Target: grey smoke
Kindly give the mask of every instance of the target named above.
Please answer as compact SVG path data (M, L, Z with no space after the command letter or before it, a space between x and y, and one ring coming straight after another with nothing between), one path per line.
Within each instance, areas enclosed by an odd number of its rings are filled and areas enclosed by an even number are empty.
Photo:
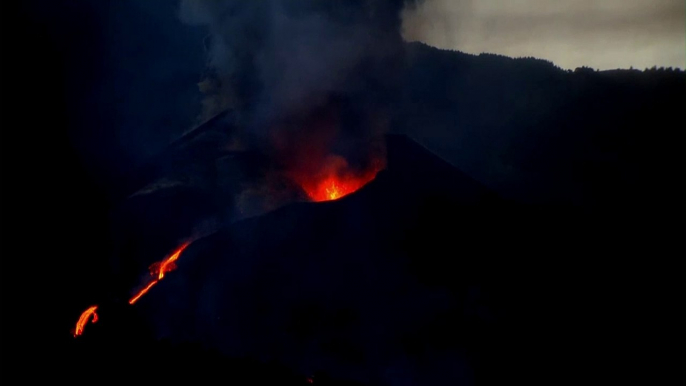
M226 1L204 1L182 0L180 4L180 18L188 24L207 26L208 76L200 85L206 95L202 119L206 119L230 107L249 114L251 122L260 128L262 123L300 112L304 108L313 108L326 103L327 96L333 94L355 95L367 86L359 75L359 65L367 63L378 66L396 51L400 42L400 13L404 2L400 0L318 1L285 1L281 0L253 1L230 0Z
M253 213L244 207L257 207L261 211L279 206L292 199L293 183L302 176L313 177L330 168L332 160L344 159L341 169L362 173L377 164L383 164L384 152L382 134L389 130L398 96L404 56L404 46L401 33L401 13L406 0L276 0L254 1L233 0L219 1L181 0L178 14L184 23L205 28L208 34L204 40L207 59L206 73L199 85L204 94L203 109L199 120L204 121L226 110L238 117L237 131L233 149L257 150L269 158L269 165L263 177L242 185L235 201L239 203L258 203L241 205L242 210Z

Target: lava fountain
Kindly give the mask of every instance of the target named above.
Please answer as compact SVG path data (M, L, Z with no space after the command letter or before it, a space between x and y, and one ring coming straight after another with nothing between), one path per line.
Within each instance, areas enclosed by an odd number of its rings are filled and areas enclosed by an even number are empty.
M96 311L99 306L95 305L86 309L80 316L77 322L73 333L74 337L82 335L86 324L90 321L95 324L98 320L98 316Z

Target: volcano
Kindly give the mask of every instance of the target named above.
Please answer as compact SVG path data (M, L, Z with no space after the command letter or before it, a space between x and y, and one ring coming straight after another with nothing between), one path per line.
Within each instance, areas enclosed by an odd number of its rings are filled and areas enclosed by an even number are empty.
M627 146L621 174L606 157L591 163L584 142L545 131L556 147L535 146L539 141L525 136L520 140L532 146L526 157L539 157L541 149L555 154L564 167L550 166L545 162L519 164L528 177L505 181L497 176L510 170L506 153L485 149L496 128L478 120L493 114L477 113L470 98L459 99L461 109L449 109L430 97L442 78L436 77L431 88L424 80L425 62L442 63L446 54L415 45L416 66L408 104L390 132L407 133L386 135L382 162L365 169L351 168L334 153L318 158L312 167L274 173L275 154L240 138L245 123L229 110L182 136L123 185L127 196L113 212L114 243L110 297L97 302L97 315L90 299L74 317L80 336L73 340L79 360L89 359L90 368L154 370L156 381L175 380L175 374L156 371L167 367L201 378L225 373L227 367L246 383L262 381L254 373L294 374L294 384L326 384L327 376L368 384L502 384L516 379L542 385L599 376L610 381L629 365L649 380L665 355L648 357L660 340L634 333L644 327L661 325L651 315L674 315L674 293L661 277L682 223L670 226L669 204L679 192L668 172L676 163L663 163L656 150L647 162ZM588 125L595 135L611 122L615 109L595 122L591 113L577 115L583 119L537 123L537 131L560 126L570 133ZM469 80L469 71L485 68L464 59L460 93L487 100L496 95L515 95ZM566 174L596 176L593 183L561 184ZM96 359L115 351L128 353L105 366ZM644 161L653 166L672 165L648 179ZM583 80L582 73L567 74L545 65L556 76ZM460 116L460 120L436 113L442 106ZM491 63L498 58L479 56L474 63ZM648 126L648 113L631 129ZM667 330L653 329L654 336L669 337ZM521 200L532 192L548 198ZM189 239L194 241L177 255L175 251ZM536 115L524 112L518 115L536 121ZM665 223L650 230L641 224ZM479 158L494 164L479 168ZM452 132L456 121L466 129ZM625 134L637 144L638 134ZM614 184L625 177L628 184ZM651 149L659 149L653 137Z
M276 30L254 20L273 15L228 9L206 15L218 21L208 30L178 29L178 3L125 2L32 2L16 2L30 21L14 16L8 58L9 101L3 190L5 231L3 335L4 373L29 384L32 375L73 384L108 382L175 384L186 378L194 383L339 385L328 378L372 385L522 384L682 384L684 313L684 165L686 79L682 70L564 70L545 60L488 54L472 55L401 41L399 18L375 6L379 1L294 2L289 15L307 23L277 21ZM311 153L286 146L280 158L264 144L276 135L288 145L310 145L313 135L334 135L333 144L304 169ZM366 139L393 132L407 136L388 136L379 169L355 151ZM134 173L134 169L187 128L198 113L210 120L187 133ZM213 59L212 53L240 54L238 68ZM315 13L298 11L309 6L334 10L333 24ZM207 4L256 4L268 13L276 2L203 2ZM238 50L220 50L236 36L249 41ZM379 28L355 22L376 15ZM353 175L354 187L342 189L339 181ZM321 125L307 125L318 108Z
M653 288L649 302L639 285L645 267L626 258L639 252L648 257L658 236L641 234L631 211L597 211L566 201L527 203L507 198L405 135L386 135L384 165L344 195L323 200L308 192L307 185L288 177L277 181L278 192L258 189L273 160L259 149L227 145L241 123L228 111L187 134L151 163L130 183L129 196L117 209L113 226L116 238L112 297L98 306L98 323L88 323L78 342L105 355L113 347L131 354L117 362L118 367L156 368L171 365L189 370L207 367L195 349L210 350L213 369L204 374L222 373L225 362L248 357L263 364L277 364L298 376L294 384L319 383L328 376L369 384L502 384L516 378L535 384L584 379L592 373L610 377L629 363L639 364L630 330L648 321L649 315L634 308L641 298L641 309L669 308L670 297ZM187 239L195 240L174 259L175 269L164 275L164 280L150 282L149 268L166 259ZM156 283L133 304L128 304L145 283ZM249 372L241 372L240 378L251 380ZM652 348L651 342L637 341Z
M127 327L149 332L152 337L181 345L189 342L213 349L228 358L258 358L266 363L279 363L297 374L325 373L339 379L347 377L368 384L388 384L404 379L420 384L467 383L476 378L497 384L513 374L541 380L565 371L566 363L545 353L577 348L595 338L592 328L580 320L579 331L552 343L546 336L578 316L579 302L598 304L603 298L599 278L610 268L596 262L593 274L585 271L591 260L581 252L589 245L571 241L578 237L595 241L598 230L590 225L582 232L569 232L587 220L569 208L524 206L505 199L404 135L387 135L387 167L357 191L339 199L325 202L299 201L262 214L229 222L216 232L192 242L175 261L177 267L134 305L140 322ZM147 205L136 204L137 216L153 218L160 212L153 207L174 202L170 209L197 206L198 195L172 195L173 202L149 200ZM162 250L162 240L172 240L180 231L173 221L155 221L157 235L168 235L141 241L141 251ZM132 284L146 268L154 259L147 255L127 273ZM91 327L94 339L120 324L100 322ZM129 198L132 202L176 188L172 186ZM525 355L517 351L525 345L536 348ZM579 290L578 277L584 277L584 290ZM537 363L535 369L525 363Z

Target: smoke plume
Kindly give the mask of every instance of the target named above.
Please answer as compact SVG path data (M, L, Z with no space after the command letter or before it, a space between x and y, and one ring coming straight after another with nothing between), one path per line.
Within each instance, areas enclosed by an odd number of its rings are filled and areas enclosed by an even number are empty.
M400 41L400 16L403 0L315 1L311 0L299 1L274 0L251 2L237 0L217 1L181 0L180 17L186 23L208 27L208 35L205 41L208 55L208 76L200 85L207 96L203 117L210 117L228 108L263 114L264 119L274 118L323 101L325 94L334 92L351 94L364 86L363 79L350 79L351 72L361 75L359 66L374 66L365 70L389 70L390 60L396 60ZM384 75L376 72L376 78Z
M259 149L275 161L275 167L293 180L313 178L334 169L347 173L354 172L363 173L382 164L384 159L381 136L388 128L393 118L393 106L399 96L398 85L403 66L403 45L400 16L405 0L303 1L270 0L266 1L207 1L181 0L180 17L186 23L206 27L207 74L199 85L205 95L201 122L225 110L233 110L240 118L242 146Z
M233 111L239 119L238 144L244 149L258 150L272 161L272 170L268 171L264 181L256 182L243 193L273 198L280 196L285 181L299 185L304 191L322 189L321 183L332 178L362 181L374 175L386 162L382 136L390 127L398 98L404 56L401 29L401 13L407 2L403 0L291 1L284 0L246 1L239 0L209 1L181 0L180 17L186 23L207 27L208 34L204 41L207 55L206 75L199 85L204 95L201 122L227 110ZM248 199L239 195L238 202Z

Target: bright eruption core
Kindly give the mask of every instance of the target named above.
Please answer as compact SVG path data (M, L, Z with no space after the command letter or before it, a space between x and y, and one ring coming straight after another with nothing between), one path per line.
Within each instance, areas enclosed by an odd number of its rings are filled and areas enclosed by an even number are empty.
M313 187L309 189L306 188L306 192L312 201L317 202L336 200L356 191L373 179L376 173L372 175L364 176L356 178L342 178L335 176L331 176L320 182Z
M374 179L381 168L381 162L374 162L370 167L365 170L354 170L349 167L347 162L342 157L331 157L327 163L322 167L320 173L308 174L300 174L295 177L296 180L312 201L317 202L330 201L339 199L356 191Z

